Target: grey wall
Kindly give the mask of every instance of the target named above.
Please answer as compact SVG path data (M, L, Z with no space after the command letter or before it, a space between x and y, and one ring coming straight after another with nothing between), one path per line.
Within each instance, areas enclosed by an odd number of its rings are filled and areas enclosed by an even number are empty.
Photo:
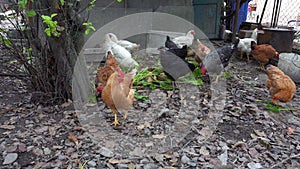
M136 13L145 12L159 12L171 14L181 17L190 22L193 22L194 18L194 14L192 4L192 0L124 0L120 3L116 2L116 0L103 0L99 1L96 1L95 7L91 10L90 19L94 26L97 30L105 25L110 22L121 17L132 14ZM128 38L128 39L139 43L144 47L146 43L146 35L139 35ZM176 28L176 23L171 23L166 21L164 22L172 27ZM85 36L85 42L93 34ZM183 33L186 30L182 30Z

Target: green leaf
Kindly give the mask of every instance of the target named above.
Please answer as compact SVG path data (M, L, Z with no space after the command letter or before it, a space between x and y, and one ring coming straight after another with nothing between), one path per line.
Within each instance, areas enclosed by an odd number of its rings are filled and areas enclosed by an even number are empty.
M68 5L70 8L74 6L74 4L70 2L68 2Z
M17 62L15 61L9 61L8 63L11 65L15 64Z
M25 5L26 6L28 1L26 0L21 0L20 2L19 0L19 5L21 10L25 9Z
M60 0L61 5L64 6L65 2L64 0Z
M46 28L44 31L49 38L51 36L51 32L50 28Z
M151 102L150 101L149 97L145 96L139 95L140 94L135 91L134 93L134 97L139 100L147 102Z
M93 31L97 31L96 30L94 26L90 26L90 30L91 28Z
M49 16L45 15L41 15L41 16L43 20L43 22L46 21L51 21L52 20Z
M226 72L223 74L226 79L229 79L231 76L230 72Z
M88 102L91 103L97 103L97 99L96 95L92 93L93 94L89 94L88 97Z
M65 28L61 26L58 25L56 26L57 28L56 27L57 31L61 31L60 32L64 31Z
M51 19L59 14L55 13L52 13L54 14L51 14Z
M30 10L26 12L26 15L29 17L35 17L36 16L36 12L34 10Z
M12 44L10 40L8 39L4 39L3 41L5 45L6 46L10 46Z
M90 33L90 29L86 29L85 32L86 36L87 35Z
M123 1L121 0L117 0L117 2L121 3Z

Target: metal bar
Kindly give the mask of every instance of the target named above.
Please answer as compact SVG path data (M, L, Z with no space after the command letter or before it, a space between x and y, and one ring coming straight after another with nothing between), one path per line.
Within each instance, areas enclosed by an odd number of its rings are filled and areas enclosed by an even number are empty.
M271 27L273 27L274 20L275 12L275 8L277 0L274 0L274 4L273 9L271 20Z
M236 0L236 11L234 21L234 25L232 38L232 42L234 42L236 38L237 26L239 13L240 5L240 0Z
M279 26L278 25L278 20L280 13L281 6L282 2L282 0L277 0L279 1L278 4L278 10L276 14L275 27Z
M268 0L266 0L263 8L262 13L260 17L259 25L261 25L261 24L264 14Z

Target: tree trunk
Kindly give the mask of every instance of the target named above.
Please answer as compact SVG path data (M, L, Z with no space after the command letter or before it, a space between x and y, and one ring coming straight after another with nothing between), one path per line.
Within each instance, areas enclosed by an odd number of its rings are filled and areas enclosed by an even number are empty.
M34 1L33 7L36 11L40 10L41 12L35 17L34 21L30 20L30 24L33 24L31 35L28 38L30 47L32 47L36 60L33 67L34 71L30 73L32 85L37 94L31 99L35 102L50 103L56 103L65 101L68 99L72 99L72 79L73 69L75 65L78 54L83 44L82 41L84 34L82 28L82 23L87 19L87 15L83 15L82 11L86 13L85 7L87 7L89 2L88 0L77 2L79 1L74 1L74 6L70 9L67 5L66 7L67 1L64 6L59 6L56 0L47 0L45 1ZM64 27L64 29L59 37L53 37L55 36L48 37L44 31L47 27L43 22L40 15L45 15L49 16L54 13L58 14L53 20L58 21L58 25Z

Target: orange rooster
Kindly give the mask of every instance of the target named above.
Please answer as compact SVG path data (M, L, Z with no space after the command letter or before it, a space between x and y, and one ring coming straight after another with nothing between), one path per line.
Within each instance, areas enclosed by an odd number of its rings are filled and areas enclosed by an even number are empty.
M123 117L124 121L127 117L127 114L130 108L130 107L133 103L134 96L134 92L131 88L133 84L133 80L136 73L136 69L128 73L123 76L121 72L117 70L108 78L108 80L104 88L103 88L101 97L104 103L111 109L114 114L114 121L112 124L116 126L116 125L120 125L120 124L117 118L117 112L123 112L125 113Z
M276 100L278 100L281 102L287 102L291 101L293 97L296 90L296 86L292 79L288 76L283 73L278 67L271 65L267 65L266 71L268 76L268 78L266 81L266 86L269 90L270 95L272 96L272 102L276 104Z
M279 55L276 51L272 46L268 44L264 44L258 45L253 41L251 43L251 53L255 59L259 62L260 65L262 70L264 70L264 65L268 63L270 59L274 57L274 58L279 59Z

